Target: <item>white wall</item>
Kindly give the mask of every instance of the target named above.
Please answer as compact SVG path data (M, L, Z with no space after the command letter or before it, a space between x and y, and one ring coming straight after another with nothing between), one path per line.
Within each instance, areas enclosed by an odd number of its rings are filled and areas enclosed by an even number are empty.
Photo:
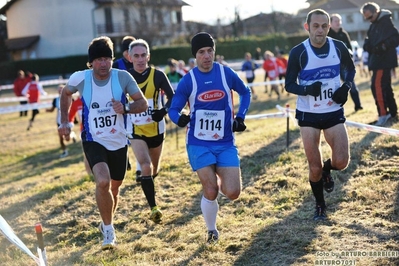
M40 40L33 46L31 50L23 52L22 54L33 55L37 58L50 58L86 54L89 42L94 38L92 11L95 3L91 0L27 0L16 1L7 12L7 21L8 39L23 37L35 35L40 35Z

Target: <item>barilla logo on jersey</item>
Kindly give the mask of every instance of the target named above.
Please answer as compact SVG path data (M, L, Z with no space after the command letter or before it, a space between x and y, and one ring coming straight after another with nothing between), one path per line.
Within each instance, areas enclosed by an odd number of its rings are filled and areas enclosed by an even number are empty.
M216 101L221 99L225 96L225 92L220 90L213 90L211 91L205 92L198 95L197 98L200 101L205 102Z

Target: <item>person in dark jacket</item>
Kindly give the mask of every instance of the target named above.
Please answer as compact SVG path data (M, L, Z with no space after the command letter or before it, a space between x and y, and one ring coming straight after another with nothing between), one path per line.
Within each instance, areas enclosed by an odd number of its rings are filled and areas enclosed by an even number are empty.
M331 26L329 31L327 35L328 36L341 41L344 42L348 49L353 53L350 36L349 36L348 32L343 29L342 26L342 18L339 14L335 13L330 15L330 24ZM351 90L350 89L350 94L355 106L355 112L359 110L362 110L363 108L360 101L359 92L355 84L353 82L353 86ZM346 74L345 69L341 69L341 79L345 81L345 76Z
M115 68L123 70L128 70L134 67L133 66L133 65L129 59L128 54L129 50L129 46L132 41L136 40L136 38L128 35L123 38L121 44L122 57L114 61L112 65L112 68Z
M368 67L372 71L371 88L374 99L376 104L379 117L375 125L382 126L391 118L397 116L397 105L395 100L391 83L391 69L398 66L396 48L399 42L399 33L392 21L392 13L388 10L384 9L380 9L379 5L373 2L369 2L364 4L360 10L363 15L365 20L370 21L370 26L367 32L367 36L364 42L363 49L369 53Z

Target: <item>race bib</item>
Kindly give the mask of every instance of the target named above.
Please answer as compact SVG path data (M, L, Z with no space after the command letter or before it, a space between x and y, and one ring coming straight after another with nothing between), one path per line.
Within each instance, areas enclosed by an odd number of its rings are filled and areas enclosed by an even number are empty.
M209 141L216 141L224 137L224 133L225 113L224 111L212 110L197 110L195 114L196 119L195 121L194 136L199 139Z
M144 112L136 114L129 114L130 116L131 122L136 125L143 125L148 124L153 122L151 114L152 114L152 110L154 109L154 104L153 99L147 99L148 105L149 106L148 109Z
M334 103L332 99L332 95L335 87L335 83L333 79L323 83L321 87L321 93L318 97L311 96L307 99L309 99L309 104L310 110L315 111L326 109L332 106Z

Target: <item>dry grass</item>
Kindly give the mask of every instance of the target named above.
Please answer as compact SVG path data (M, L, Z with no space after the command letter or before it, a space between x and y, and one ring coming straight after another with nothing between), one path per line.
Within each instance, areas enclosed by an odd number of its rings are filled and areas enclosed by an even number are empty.
M206 228L199 207L201 187L197 178L188 165L183 132L170 124L163 156L162 171L156 180L157 200L164 213L164 223L157 225L148 220L149 212L143 193L133 178L133 171L129 172L122 187L120 203L116 216L118 247L115 251L100 252L101 235L98 230L99 216L94 197L94 185L90 177L85 174L80 143L69 143L70 156L60 160L54 113L40 112L32 130L26 131L28 118L19 118L17 114L1 115L0 122L2 148L0 152L0 213L9 223L20 238L32 251L36 250L35 222L42 222L49 265L284 265L315 265L319 259L337 259L336 254L358 251L398 251L398 205L398 170L399 141L397 137L375 133L348 126L351 150L351 164L345 171L339 173L333 172L336 182L335 191L326 195L329 218L328 222L316 223L311 220L314 202L307 179L307 165L298 129L290 120L290 147L286 149L286 118L247 120L248 131L236 135L242 161L243 189L241 197L233 202L221 197L218 224L221 235L219 243L213 246L204 245ZM354 113L353 102L349 99L345 107L348 120L364 123L372 122L376 117L376 109L370 92L368 79L358 79L364 110ZM279 101L265 95L263 87L256 87L260 98L251 105L250 114L277 112L276 104L284 105L288 102L294 109L296 96L284 94ZM31 259L4 238L0 237L0 265L35 265ZM399 265L399 257L345 256L341 259L355 260L357 265ZM330 148L323 142L323 153L328 156ZM399 123L395 121L388 125L393 128L399 128ZM399 88L395 83L396 95Z

